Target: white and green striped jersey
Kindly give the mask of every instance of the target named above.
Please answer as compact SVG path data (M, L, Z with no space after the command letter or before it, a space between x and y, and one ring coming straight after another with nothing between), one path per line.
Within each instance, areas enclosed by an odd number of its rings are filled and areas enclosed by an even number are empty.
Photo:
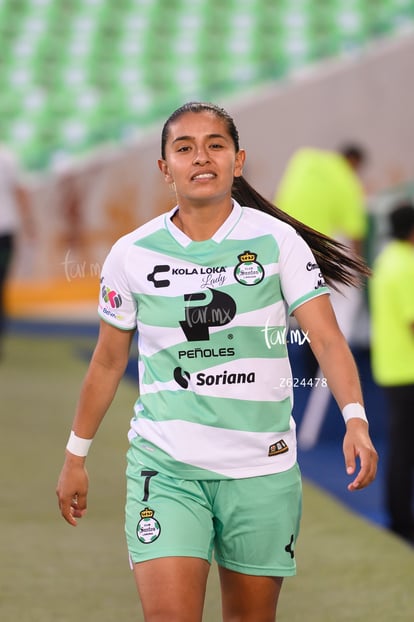
M129 435L130 441L139 446L145 467L188 479L244 478L288 470L296 461L295 424L291 415L293 401L286 341L287 318L298 306L315 297L328 292L311 250L293 228L271 216L233 202L233 211L212 238L205 241L193 241L174 225L171 219L177 208L156 218L118 240L109 253L102 270L99 314L104 320L121 329L138 329L138 360L139 394Z

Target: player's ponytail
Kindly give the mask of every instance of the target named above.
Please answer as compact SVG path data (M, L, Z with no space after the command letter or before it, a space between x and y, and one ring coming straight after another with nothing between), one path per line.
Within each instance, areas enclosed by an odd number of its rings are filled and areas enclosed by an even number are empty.
M290 216L259 194L242 176L234 178L232 193L233 198L242 205L251 207L268 214L290 225L297 231L310 247L321 270L328 284L337 289L339 283L347 285L360 285L361 281L371 273L369 268L363 260L354 253L345 245L316 231Z
M232 195L241 205L250 207L266 213L292 226L302 237L310 247L321 270L327 282L335 289L341 284L352 285L359 285L363 278L370 275L370 270L363 260L352 252L350 248L320 233L288 215L262 196L242 177L236 177L233 182ZM238 131L232 118L224 109L214 104L202 102L189 102L174 111L164 124L161 137L161 156L165 160L165 148L169 133L170 124L186 113L198 113L207 112L213 114L224 122L233 141L236 152L240 151Z

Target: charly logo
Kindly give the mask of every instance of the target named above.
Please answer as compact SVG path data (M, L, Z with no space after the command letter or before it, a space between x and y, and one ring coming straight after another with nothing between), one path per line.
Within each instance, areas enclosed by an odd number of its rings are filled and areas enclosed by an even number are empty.
M219 290L208 288L205 292L201 292L184 295L185 307L185 320L180 321L180 325L186 337L187 341L205 341L209 340L209 329L213 327L222 327L229 323L234 317L236 313L236 304L233 298L226 293Z
M109 302L110 306L114 309L120 307L122 303L122 299L120 294L105 285L102 285L101 293L103 300L107 303Z
M256 377L254 372L250 372L228 373L226 369L222 373L216 374L207 374L203 372L196 373L195 381L196 386L230 385L237 384L250 384L255 382ZM184 389L188 388L191 377L189 373L180 367L176 367L173 373L175 381Z
M153 271L153 272L147 275L147 280L153 283L155 288L162 288L170 286L170 281L167 279L157 279L155 275L165 273L170 271L170 265L155 265Z
M165 278L159 278L157 275L170 272L172 277L181 276L188 276L199 275L202 277L201 282L201 287L206 289L209 285L216 286L221 286L224 284L226 276L226 268L222 266L204 267L206 266L178 267L172 267L165 264L154 266L153 271L147 275L147 280L153 283L155 288L162 288L169 287L170 283L170 280Z
M292 533L290 540L290 542L285 546L285 550L290 556L292 560L295 556L294 545L294 536Z
M137 525L136 532L138 540L144 544L149 544L155 541L159 536L161 531L161 527L158 521L154 517L155 511L147 507L140 512L141 519L139 521Z
M238 256L239 261L234 270L234 277L241 285L251 286L259 284L264 279L264 268L260 263L256 261L257 255L247 250Z

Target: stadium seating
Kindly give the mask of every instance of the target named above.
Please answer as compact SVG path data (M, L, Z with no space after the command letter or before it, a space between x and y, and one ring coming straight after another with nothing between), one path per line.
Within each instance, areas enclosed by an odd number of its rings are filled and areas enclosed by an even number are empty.
M146 0L0 0L0 137L19 154L25 166L31 169L47 169L60 152L72 154L83 153L98 143L109 140L121 140L163 118L178 105L190 99L218 100L227 94L242 92L266 81L287 78L291 71L322 58L357 51L374 37L389 35L414 22L414 0L335 0L325 3L313 0Z

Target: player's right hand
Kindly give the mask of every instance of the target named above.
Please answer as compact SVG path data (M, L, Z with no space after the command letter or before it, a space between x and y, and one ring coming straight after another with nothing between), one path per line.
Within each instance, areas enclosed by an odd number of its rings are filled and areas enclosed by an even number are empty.
M89 481L84 458L76 456L67 451L66 459L61 471L56 488L56 492L58 499L59 508L63 517L70 525L77 526L77 519L81 518L86 513L88 485Z

